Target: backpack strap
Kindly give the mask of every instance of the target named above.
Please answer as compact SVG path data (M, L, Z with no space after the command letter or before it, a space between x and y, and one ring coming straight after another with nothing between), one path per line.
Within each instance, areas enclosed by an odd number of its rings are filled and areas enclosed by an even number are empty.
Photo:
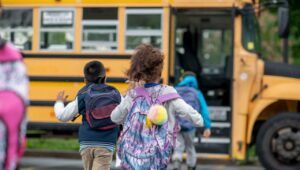
M151 104L151 99L149 94L144 87L137 87L134 89L136 93L136 95L135 99L139 97L145 97L145 98L149 104L150 102Z
M181 98L179 94L177 93L169 93L164 95L158 96L157 101L160 105L161 104L168 101L176 99Z
M94 85L93 83L89 85L86 91L88 95L93 96L91 97L95 96L92 94L92 88L95 87L95 83Z

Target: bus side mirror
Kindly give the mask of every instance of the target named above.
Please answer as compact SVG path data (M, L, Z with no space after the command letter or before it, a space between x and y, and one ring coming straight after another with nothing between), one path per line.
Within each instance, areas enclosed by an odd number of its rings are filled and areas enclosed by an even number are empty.
M279 7L278 10L278 31L279 37L284 38L288 38L289 32L289 8L285 7Z

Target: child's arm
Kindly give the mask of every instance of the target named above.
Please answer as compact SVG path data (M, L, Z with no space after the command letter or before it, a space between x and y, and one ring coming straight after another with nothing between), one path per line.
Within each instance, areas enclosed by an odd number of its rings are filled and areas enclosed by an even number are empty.
M122 99L121 103L112 111L111 118L112 121L117 124L122 124L124 121L126 115L127 115L129 107L130 109L132 98L128 95L126 95L126 97Z
M77 96L75 100L69 103L65 108L64 103L65 98L62 96L64 96L64 92L60 92L57 97L57 100L54 106L54 111L57 118L58 119L63 122L66 122L71 120L75 117L78 112L78 105Z
M208 107L205 99L201 91L198 92L198 96L200 103L200 111L204 120L204 125L205 129L210 129L211 127L211 121L209 115Z
M181 99L177 99L170 101L170 110L174 111L177 115L183 118L185 118L192 121L196 126L203 126L203 119L200 113L194 109L182 99L180 98ZM177 93L177 92L173 87L169 86L168 86L165 91L164 94L173 93Z
M190 120L197 126L203 126L203 119L201 115L202 114L200 114L188 104L183 100L181 99L177 99L170 102L170 106L178 115L179 116L183 118L186 118Z

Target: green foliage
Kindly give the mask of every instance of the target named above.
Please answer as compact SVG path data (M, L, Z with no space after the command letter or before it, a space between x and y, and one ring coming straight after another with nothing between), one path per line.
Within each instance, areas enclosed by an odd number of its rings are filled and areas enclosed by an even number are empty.
M77 151L79 150L79 146L78 139L74 139L70 138L71 139L53 138L47 138L43 139L35 138L30 138L28 139L27 140L27 149L46 150L58 150L73 151Z
M282 61L282 49L281 40L278 35L278 23L277 12L274 10L270 10L268 11L264 11L261 15L259 20L260 20L261 31L262 37L262 56L268 60L277 61ZM300 29L299 31L300 25L300 1L298 0L289 0L290 8L290 28L289 47L289 51L290 63L299 64L300 66Z
M290 8L290 24L291 28L290 32L291 52L291 56L293 57L294 61L296 64L300 64L300 29L299 31L300 25L300 1L298 0L289 0Z
M262 43L262 55L265 59L273 61L282 61L281 48L281 41L278 35L277 19L276 15L273 14L269 12L265 12L263 13L262 13L259 19L260 23L261 32L262 36L261 41L262 39L261 45Z

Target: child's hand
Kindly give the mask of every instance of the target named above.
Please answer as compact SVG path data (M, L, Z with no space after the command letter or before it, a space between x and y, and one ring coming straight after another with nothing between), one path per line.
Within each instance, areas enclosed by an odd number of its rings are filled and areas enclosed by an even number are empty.
M211 135L211 130L209 129L205 129L203 133L203 137L205 138L209 138Z
M66 101L68 97L68 95L64 96L65 91L60 91L57 95L57 101L59 101L66 102Z

